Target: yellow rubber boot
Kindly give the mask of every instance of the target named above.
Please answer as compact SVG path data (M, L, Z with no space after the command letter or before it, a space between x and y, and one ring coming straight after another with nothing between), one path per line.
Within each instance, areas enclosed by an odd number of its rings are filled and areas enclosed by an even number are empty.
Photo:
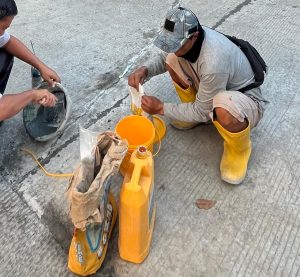
M221 176L222 180L228 183L233 184L240 184L244 180L247 170L247 166L251 153L250 129L250 125L244 130L240 132L236 133L232 133L228 131L220 125L217 121L212 121L220 134L224 140L224 150L220 166Z
M193 87L189 86L189 87L185 89L180 86L175 82L173 80L173 84L179 97L181 101L181 102L186 103L194 102L196 98L196 93L197 93ZM185 130L190 129L198 125L198 123L194 123L181 121L177 120L172 120L171 123L171 125L177 129L181 130Z

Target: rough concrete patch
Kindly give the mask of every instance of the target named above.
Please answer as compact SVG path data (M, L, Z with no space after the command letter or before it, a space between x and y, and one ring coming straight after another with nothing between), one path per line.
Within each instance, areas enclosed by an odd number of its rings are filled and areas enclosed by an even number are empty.
M58 207L55 206L55 202L49 201L44 208L44 210L43 214L41 218L41 222L48 227L49 231L53 234L55 239L61 246L65 251L67 253L69 248L72 237L73 230L74 228L71 222L68 217L66 219L63 223L61 217Z
M41 218L42 217L44 212L38 201L36 197L32 197L24 188L21 188L19 192L19 194L27 205L36 213L39 218Z
M150 39L154 38L157 34L157 29L152 29L146 32L143 32L143 38L146 39Z
M172 4L172 8L174 8L178 5L182 5L182 0L175 0Z
M101 74L97 77L95 82L94 85L95 88L98 89L104 90L112 87L118 83L120 79L119 76L121 72L121 70L118 66L118 68L116 68L111 71Z

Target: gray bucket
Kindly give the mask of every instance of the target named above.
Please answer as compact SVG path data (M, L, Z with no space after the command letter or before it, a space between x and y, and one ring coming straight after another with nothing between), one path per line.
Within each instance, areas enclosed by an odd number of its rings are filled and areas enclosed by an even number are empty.
M44 107L43 105L32 103L23 109L23 121L25 129L29 136L35 140L43 142L50 140L59 136L62 134L71 113L71 100L67 94L66 90L62 85L58 83L53 87L49 86L49 83L43 82L37 89L46 89L57 97L58 101L54 107Z

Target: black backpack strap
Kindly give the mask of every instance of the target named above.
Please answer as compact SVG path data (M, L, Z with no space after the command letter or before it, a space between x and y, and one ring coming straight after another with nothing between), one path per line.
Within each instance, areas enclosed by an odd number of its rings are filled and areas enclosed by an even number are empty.
M261 56L258 52L248 41L241 39L237 38L233 36L226 35L216 30L214 31L218 32L226 37L232 42L240 48L247 58L250 64L254 74L255 80L255 82L246 86L246 87L239 89L240 92L244 92L260 86L263 84L268 68L265 62Z

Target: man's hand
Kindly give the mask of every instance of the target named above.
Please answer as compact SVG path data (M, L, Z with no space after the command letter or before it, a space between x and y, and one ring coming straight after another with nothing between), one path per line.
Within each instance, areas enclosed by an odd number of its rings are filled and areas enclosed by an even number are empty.
M141 102L141 106L143 110L149 114L153 115L154 114L164 115L164 103L157 98L153 96L148 96L144 95L142 98Z
M7 94L0 98L0 121L5 120L15 115L30 103L35 102L48 107L52 107L56 104L57 98L51 93L45 89L39 90L29 90L21 93L15 94Z
M44 89L39 89L41 90L33 90L33 102L40 104L46 107L52 107L56 104L57 100L57 99L54 94L50 93L48 90Z
M137 89L138 91L139 89L139 84L141 84L142 85L148 74L148 71L147 67L144 66L139 68L130 74L128 78L128 85Z
M49 85L54 86L55 84L55 82L61 82L60 78L55 71L45 65L43 65L39 70L43 79L49 83Z
M60 79L56 72L40 61L22 42L13 36L11 36L10 40L5 44L4 49L11 54L16 57L36 68L39 70L44 80L48 82L50 84L49 85L53 86L55 82L60 82Z

